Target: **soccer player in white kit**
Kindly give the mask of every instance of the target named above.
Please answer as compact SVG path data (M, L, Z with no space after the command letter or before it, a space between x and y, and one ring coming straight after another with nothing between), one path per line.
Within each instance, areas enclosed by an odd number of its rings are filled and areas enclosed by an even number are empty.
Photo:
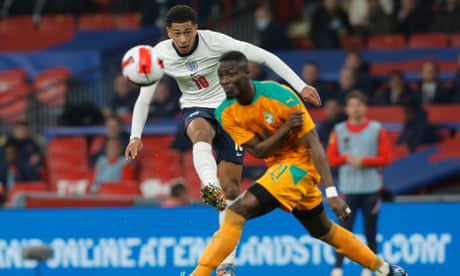
M249 43L237 40L221 33L205 30L198 30L196 12L187 5L178 5L171 8L166 15L166 29L169 39L160 42L154 46L154 51L163 60L165 73L176 80L181 92L180 104L183 117L186 123L186 134L193 144L193 160L195 169L202 183L201 193L202 201L218 210L222 211L236 199L240 192L239 186L242 172L243 154L242 148L234 143L229 136L219 125L214 117L214 110L226 97L225 93L219 82L217 71L218 67L218 61L221 55L231 50L241 51L252 61L266 65L290 84L306 100L317 106L321 104L320 98L315 88L306 84L281 60L273 54ZM142 87L134 108L132 121L130 142L127 147L125 153L126 159L135 158L142 147L141 135L148 116L148 112L157 84ZM222 263L217 272L218 276L234 276L235 250ZM216 152L216 160L212 153L213 145ZM224 218L221 212L220 221ZM219 177L216 175L219 168Z

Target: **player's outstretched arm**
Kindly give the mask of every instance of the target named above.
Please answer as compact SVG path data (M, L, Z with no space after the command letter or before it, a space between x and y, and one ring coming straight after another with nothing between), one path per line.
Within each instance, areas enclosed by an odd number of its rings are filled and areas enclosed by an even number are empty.
M290 115L286 121L278 130L275 134L271 136L264 140L261 140L259 137L255 136L250 140L247 143L243 144L243 147L257 158L266 158L274 154L280 147L284 142L284 138L288 135L290 131L302 126L304 122L303 117L304 111L293 111Z
M134 159L142 148L141 136L148 116L149 108L150 104L153 99L153 96L157 86L157 82L155 84L148 86L141 87L139 94L134 107L131 128L130 142L127 147L125 151L125 159Z
M340 220L345 220L350 214L350 210L346 203L338 195L337 190L335 187L329 165L323 147L320 142L318 135L315 129L313 129L304 136L302 138L302 142L308 150L319 173L326 188L326 196L328 199L328 203L331 208L335 213Z
M312 86L305 83L289 66L278 57L272 53L249 43L246 43L245 50L244 52L248 57L251 61L254 61L267 66L285 80L306 100L316 106L321 106L321 99L316 89Z

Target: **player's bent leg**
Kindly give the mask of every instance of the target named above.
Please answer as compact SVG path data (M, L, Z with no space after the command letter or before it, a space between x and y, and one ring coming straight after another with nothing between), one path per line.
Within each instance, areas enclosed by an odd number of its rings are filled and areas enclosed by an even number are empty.
M187 127L187 135L193 143L193 160L194 166L202 184L202 187L200 191L202 199L204 203L212 206L218 210L222 210L225 209L226 205L225 199L217 178L217 166L216 161L212 153L212 141L215 135L215 131L211 124L206 119L198 117L191 121Z
M236 245L240 238L244 224L248 220L262 215L274 209L279 206L279 202L262 187L258 184L254 184L228 208L224 221L220 228L214 235L200 259L197 267L192 273L193 276L209 276L212 272L233 249Z
M402 276L407 275L403 269L397 266L387 264L381 259L362 242L349 231L331 221L328 217L326 212L322 206L315 207L313 210L303 211L294 211L293 214L310 233L314 237L319 239L331 245L340 253L357 263L375 272L379 276Z

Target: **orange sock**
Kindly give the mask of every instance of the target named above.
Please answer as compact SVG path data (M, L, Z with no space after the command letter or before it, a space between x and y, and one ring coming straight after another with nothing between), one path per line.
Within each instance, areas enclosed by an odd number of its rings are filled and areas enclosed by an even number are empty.
M375 271L384 264L383 260L381 259L371 250L362 242L350 232L342 227L332 222L332 226L330 231L324 236L320 238L322 240L333 246L337 252L345 256L364 267L365 267L373 271Z
M244 217L228 209L225 216L224 221L207 246L200 259L198 265L192 273L193 276L209 276L212 272L231 252L237 244L241 236L243 227L246 221Z

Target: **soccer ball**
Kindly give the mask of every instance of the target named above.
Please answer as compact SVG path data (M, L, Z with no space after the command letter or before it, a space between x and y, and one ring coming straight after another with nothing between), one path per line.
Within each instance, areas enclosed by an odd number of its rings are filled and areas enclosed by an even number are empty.
M161 79L164 73L163 67L163 62L156 54L154 50L151 46L147 45L138 45L128 50L123 57L121 65L122 71L123 76L129 81L134 84L140 86L147 86L152 84Z

